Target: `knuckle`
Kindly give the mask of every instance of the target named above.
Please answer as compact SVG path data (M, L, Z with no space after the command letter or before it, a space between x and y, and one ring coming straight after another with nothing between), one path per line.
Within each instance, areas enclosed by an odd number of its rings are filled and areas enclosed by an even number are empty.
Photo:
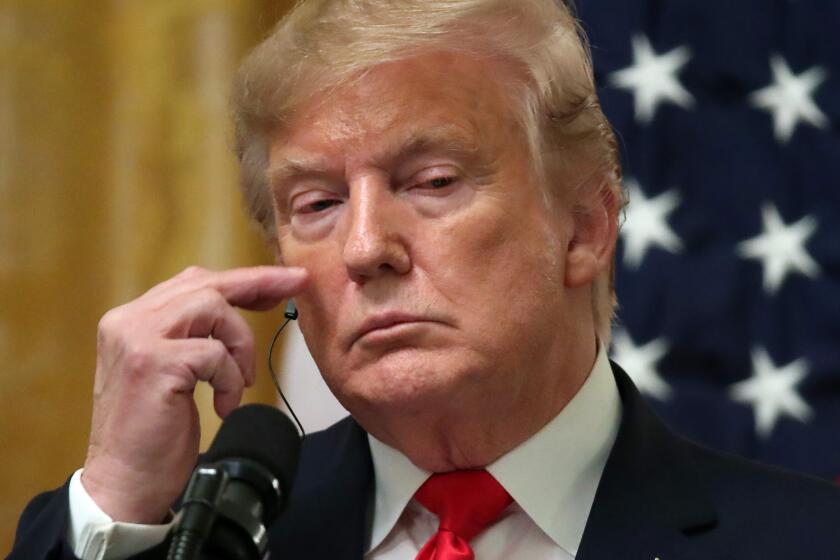
M170 364L172 365L165 370L165 374L160 376L163 387L170 393L179 393L189 388L194 386L198 379L198 371L196 365L185 362Z
M216 366L218 368L223 366L225 362L228 353L227 349L222 341L216 339L212 339L210 347L210 354L212 358L213 362Z
M125 370L130 374L135 375L150 370L154 360L151 352L147 346L135 343L126 346L123 351L122 356L122 360Z
M192 265L187 267L176 276L183 278L193 278L197 277L206 273L206 269L196 265Z
M236 349L235 355L238 363L242 368L242 373L246 375L251 375L255 372L256 366L256 346L253 335L249 332L247 336L242 339L239 345Z
M128 330L128 317L129 313L124 305L106 312L100 319L97 326L97 348L102 349L113 345L121 340L121 335Z
M110 310L103 314L99 321L97 329L100 334L107 334L115 330L118 330L122 322L124 313L123 307L121 306Z
M97 326L97 344L100 348L107 344L111 347L123 345L130 336L137 336L139 331L144 330L148 323L144 318L147 314L143 306L137 300L111 309L101 316Z
M256 344L254 335L249 327L243 330L243 334L241 339L239 343L239 351L247 356L253 356L256 351Z
M196 292L196 297L200 305L207 308L222 308L228 306L227 300L216 290L212 288L202 288Z

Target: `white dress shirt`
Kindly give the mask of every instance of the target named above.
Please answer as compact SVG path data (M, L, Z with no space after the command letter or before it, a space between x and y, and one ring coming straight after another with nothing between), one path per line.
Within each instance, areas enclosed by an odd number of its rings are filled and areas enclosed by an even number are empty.
M620 424L621 403L606 353L602 344L593 369L577 394L555 418L529 439L486 468L513 497L514 503L506 509L499 521L473 539L470 543L479 560L526 558L534 560L572 559L576 556L598 484ZM424 544L437 530L437 518L411 497L431 474L416 467L401 453L369 436L375 479L375 504L366 560L413 560ZM163 541L170 525L140 525L115 522L97 506L80 483L81 469L71 479L69 491L70 509L69 541L76 555L83 560L117 560L137 553Z
M116 522L99 507L87 492L81 482L82 469L78 469L71 479L69 487L69 500L70 518L68 530L68 541L76 556L83 560L120 560L157 545L165 539L171 524L149 525Z
M602 348L591 373L577 394L555 418L529 439L486 468L509 493L515 502L504 511L500 520L473 539L470 543L478 560L500 560L512 558L527 558L531 560L575 559L602 472L620 426L621 402L606 353ZM371 538L365 560L412 560L438 527L438 518L411 497L431 474L418 468L399 452L369 436L375 475L375 502Z

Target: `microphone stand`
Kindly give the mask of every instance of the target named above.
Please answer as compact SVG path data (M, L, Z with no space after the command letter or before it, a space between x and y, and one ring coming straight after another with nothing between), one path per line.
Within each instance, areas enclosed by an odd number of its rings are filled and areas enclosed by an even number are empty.
M267 557L268 535L262 519L272 519L274 511L266 509L265 504L277 504L280 500L280 483L267 468L252 460L235 458L223 460L213 464L200 466L194 472L187 489L180 518L175 528L166 560L199 560L202 552L230 560L257 560Z

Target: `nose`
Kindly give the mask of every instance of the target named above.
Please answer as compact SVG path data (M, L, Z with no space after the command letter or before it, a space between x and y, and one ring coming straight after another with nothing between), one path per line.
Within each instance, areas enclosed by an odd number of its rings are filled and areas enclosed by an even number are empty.
M400 204L386 182L376 176L367 176L357 181L350 189L349 206L349 224L343 250L343 257L350 279L360 284L384 275L402 275L409 272L412 265L405 235L406 222L400 214Z

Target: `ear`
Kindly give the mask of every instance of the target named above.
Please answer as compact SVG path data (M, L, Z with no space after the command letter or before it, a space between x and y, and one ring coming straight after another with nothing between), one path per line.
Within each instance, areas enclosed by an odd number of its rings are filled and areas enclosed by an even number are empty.
M612 188L610 183L604 180L599 187L582 196L574 206L572 215L574 231L569 243L566 256L565 285L571 289L591 284L603 270L607 269L612 262L617 233L617 220L620 203L618 193Z

